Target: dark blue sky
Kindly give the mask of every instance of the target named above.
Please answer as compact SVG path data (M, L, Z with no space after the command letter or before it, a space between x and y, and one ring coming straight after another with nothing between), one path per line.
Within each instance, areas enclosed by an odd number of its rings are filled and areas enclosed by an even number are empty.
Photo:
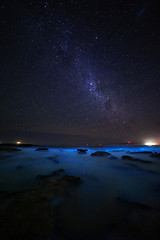
M0 77L1 81L0 94L0 127L2 142L6 132L15 131L19 133L33 132L54 133L59 133L109 139L113 142L119 141L124 142L128 140L141 141L145 138L160 138L160 46L160 22L159 7L155 1L100 1L75 0L61 1L1 1L0 5L1 49Z

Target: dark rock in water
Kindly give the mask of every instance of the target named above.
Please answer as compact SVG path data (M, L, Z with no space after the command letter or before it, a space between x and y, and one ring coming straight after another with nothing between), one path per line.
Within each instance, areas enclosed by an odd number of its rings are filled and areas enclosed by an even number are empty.
M143 204L131 201L124 199L120 197L117 197L117 199L118 201L129 205L134 207L138 209L145 210L149 210L152 208L150 206Z
M154 186L154 190L158 193L160 194L160 185L155 186L157 187Z
M5 156L1 155L0 156L0 160L5 160L6 159Z
M57 157L57 155L55 156L48 157L48 159L57 164L58 163L60 162L57 160L58 155Z
M4 152L13 151L22 151L22 149L18 148L1 148L0 146L0 151L6 151Z
M150 161L142 160L138 158L135 158L131 156L125 155L123 155L122 158L124 160L129 160L143 163L153 163Z
M68 193L66 192L67 188L69 190L70 186L76 186L81 180L81 178L73 176L66 175L60 178L53 177L53 173L46 177L48 178L44 178L42 182L39 183L30 190L25 190L11 193L3 192L0 195L0 239L10 240L11 239L22 240L20 239L27 240L29 239L34 240L51 239L50 234L56 227L57 212L55 210L55 205L60 204L65 198ZM56 172L63 172L65 169L60 169Z
M35 150L36 151L47 151L49 149L46 147L40 147Z
M92 152L91 156L109 156L110 154L110 153L103 151L97 151L93 153Z
M113 150L110 152L124 152L126 150Z
M52 177L61 176L61 175L64 171L64 169L59 169L55 171L54 170L51 174L45 175L39 175L38 174L37 179L42 180Z
M160 153L155 152L153 153L152 153L151 157L160 158Z
M24 166L20 165L19 166L18 164L17 169L19 169L19 170L24 168Z
M5 195L7 193L4 191L0 191L0 196Z
M58 197L51 201L52 204L56 205L61 203L65 200L63 198L59 197Z
M80 153L85 153L89 150L87 149L78 149L76 150Z
M75 184L82 182L81 178L79 177L77 177L69 175L66 175L64 176L59 180L62 181L73 183L77 183Z
M13 156L14 155L0 155L0 160L5 160Z
M14 195L13 193L11 197L6 195L6 197L1 201L0 210L0 235L1 239L5 239L7 240L14 239L18 240L23 239L23 240L34 239L38 240L39 239L45 239L46 235L50 232L55 228L55 222L56 224L53 208L51 202L47 201L45 197L37 191L29 191L26 193L20 192Z
M139 168L140 167L133 163L127 163L127 165L128 165L135 168Z
M128 153L133 154L151 154L153 152L151 151L137 151L133 152L135 151L132 152L128 151Z
M119 159L117 157L113 156L111 156L110 159Z

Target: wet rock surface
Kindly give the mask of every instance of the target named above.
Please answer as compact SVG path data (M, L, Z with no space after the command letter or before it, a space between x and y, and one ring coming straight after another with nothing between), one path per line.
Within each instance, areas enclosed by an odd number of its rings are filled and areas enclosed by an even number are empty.
M151 207L147 205L140 203L132 201L130 201L126 199L119 197L117 197L117 201L124 203L132 207L143 210L151 210Z
M54 171L51 173L47 175L38 175L37 178L39 180L43 180L48 178L57 177L62 177L64 174L64 169L59 169L55 171Z
M93 153L92 152L91 156L107 156L112 155L108 152L104 151L97 151Z
M56 212L55 208L57 204L62 202L66 195L66 190L71 186L75 186L81 182L81 178L69 175L60 176L61 172L65 172L62 168L53 173L46 176L40 176L41 180L38 184L33 187L33 189L16 192L6 193L8 192L2 192L0 200L0 235L1 239L9 240L14 239L18 240L23 239L27 240L29 239L33 240L42 239L46 239L47 234L49 236L56 226Z
M59 162L57 154L56 156L51 156L47 158L52 161L54 163L58 164Z
M77 152L81 153L85 153L89 150L87 149L77 149Z
M9 154L5 155L7 154L3 155L4 154L0 155L0 160L6 160L11 157L14 155L7 155Z
M18 165L16 168L20 170L24 168L24 166L22 165Z
M13 150L13 152L22 151L22 149L14 147L8 148L0 147L0 151L8 152L12 152Z
M133 151L129 151L126 153L135 154L152 154L152 151L137 151L133 152L135 151L131 152Z
M154 153L152 153L151 157L158 158L160 158L160 153L156 152Z
M135 158L131 156L127 155L123 155L122 158L124 160L129 160L142 163L148 163L148 164L153 162L150 161L142 160L138 158Z
M111 156L110 159L119 159L117 157L113 156Z
M34 151L48 151L48 148L46 147L39 147Z

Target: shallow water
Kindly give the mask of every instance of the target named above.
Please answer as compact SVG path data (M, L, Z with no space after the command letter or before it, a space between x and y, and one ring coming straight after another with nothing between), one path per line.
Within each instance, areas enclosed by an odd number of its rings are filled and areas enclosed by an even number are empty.
M10 155L4 160L0 160L0 191L16 191L30 188L36 184L36 176L49 174L55 170L63 168L67 174L81 177L84 182L72 190L65 199L54 200L53 204L57 205L57 219L58 223L56 233L54 239L127 239L123 236L118 238L113 229L118 224L127 221L138 222L141 214L145 213L141 209L137 209L134 205L116 200L119 197L130 202L134 202L146 205L158 212L160 211L160 159L151 157L149 153L126 153L129 151L133 152L146 151L160 152L160 147L129 147L117 146L115 147L108 147L99 149L95 148L90 148L88 152L84 154L78 153L75 148L70 149L64 148L49 148L49 151L35 151L35 148L23 148L21 152L9 153L5 153L2 155ZM114 156L118 159L110 159L110 157L94 157L90 154L97 150L109 151ZM122 155L127 155L144 160L153 161L149 164L120 159ZM119 150L119 152L114 152L114 150ZM142 239L136 237L135 239Z

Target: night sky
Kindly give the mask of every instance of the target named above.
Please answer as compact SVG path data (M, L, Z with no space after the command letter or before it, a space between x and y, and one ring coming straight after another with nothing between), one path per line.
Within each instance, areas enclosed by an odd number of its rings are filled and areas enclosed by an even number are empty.
M33 142L32 137L37 133L73 135L90 137L93 141L97 138L112 142L123 142L132 141L142 142L146 139L160 139L160 9L156 1L129 1L113 0L109 1L93 0L36 1L0 0L0 7L0 36L1 40L0 45L0 125L1 141L9 139L9 133L16 132L18 138L25 142L25 134L30 132L30 137L27 141Z

